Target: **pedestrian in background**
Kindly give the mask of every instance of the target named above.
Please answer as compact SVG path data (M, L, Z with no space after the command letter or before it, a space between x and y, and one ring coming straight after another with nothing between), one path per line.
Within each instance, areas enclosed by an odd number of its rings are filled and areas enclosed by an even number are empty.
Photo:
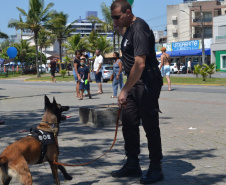
M170 64L171 60L169 54L166 53L166 48L164 47L161 48L162 53L161 58L161 63L159 69L161 70L162 76L162 77L166 77L168 86L168 91L171 91L171 87L170 72Z
M180 66L181 64L180 59L177 59L177 63L176 63L178 71L177 70L177 74L180 74Z
M95 79L97 84L98 84L98 89L99 89L97 93L99 94L103 93L101 80L102 76L102 71L103 57L100 53L102 52L98 49L96 51L96 57L94 62L93 71L95 75Z
M55 81L56 84L55 70L56 72L56 60L51 60L49 65L50 69L50 71L52 79L52 83Z
M189 57L189 60L187 64L187 75L189 72L189 70L192 74L191 63L191 59Z
M113 64L113 80L112 84L113 90L113 96L110 97L113 98L117 98L118 87L119 85L121 90L122 89L124 84L123 82L122 67L122 62L119 57L119 53L114 51L113 56L115 60L115 62Z
M75 57L73 66L74 68L73 72L74 78L77 84L76 85L76 97L80 97L79 88L80 83L78 79L78 68L81 66L80 63L81 52L80 51L76 51L75 53Z
M112 177L138 177L142 175L142 172L139 163L138 155L140 154L140 137L139 132L140 120L142 120L142 125L144 128L148 142L150 165L147 174L140 179L141 184L155 183L155 182L163 180L162 163L161 164L162 154L161 141L159 123L159 107L158 100L162 85L162 78L158 66L158 61L156 57L155 46L155 38L152 30L150 30L149 26L144 20L133 15L131 5L125 0L115 0L111 6L111 15L114 22L115 30L123 37L121 45L122 57L123 64L127 77L127 81L119 94L118 101L119 106L122 106L122 130L125 143L124 147L127 158L126 164L119 170L111 172Z
M90 72L89 67L86 66L86 60L87 59L83 58L80 60L80 64L81 64L79 68L78 69L78 79L80 82L79 91L80 89L80 96L79 100L83 100L83 96L84 90L88 90L87 91L89 98L90 99L91 99L90 88L89 82L90 78Z

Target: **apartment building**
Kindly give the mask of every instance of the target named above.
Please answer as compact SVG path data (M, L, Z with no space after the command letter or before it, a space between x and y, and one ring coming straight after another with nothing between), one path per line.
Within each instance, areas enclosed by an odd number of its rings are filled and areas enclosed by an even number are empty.
M213 18L222 15L226 15L226 1L184 1L186 3L175 5L167 5L167 36L168 42L177 42L189 40L196 40L201 39L202 35L202 28L204 32L204 39L212 38L213 28Z
M216 69L221 71L226 72L226 15L222 15L224 16L215 17L213 20L213 42L211 46L211 63L215 63L216 65Z

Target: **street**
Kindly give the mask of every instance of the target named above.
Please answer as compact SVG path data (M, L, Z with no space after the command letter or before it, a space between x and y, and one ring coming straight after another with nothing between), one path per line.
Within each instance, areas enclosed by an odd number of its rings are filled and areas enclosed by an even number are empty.
M172 92L167 91L167 85L163 85L159 102L162 113L160 116L160 124L162 140L163 157L163 169L165 177L164 181L157 183L159 185L186 185L190 184L201 185L226 185L226 133L225 120L226 100L225 96L226 92L226 87L216 86L210 86L172 85ZM95 83L91 83L91 92L93 99L84 98L81 102L75 96L75 82L58 82L53 84L49 82L28 82L21 79L11 79L9 80L0 80L0 119L5 120L5 124L0 126L0 152L11 143L27 135L29 130L32 125L40 123L44 110L44 95L46 95L52 100L55 96L57 103L70 106L70 110L63 114L71 117L61 123L59 138L60 152L59 161L64 163L77 164L85 163L98 157L109 149L113 141L115 127L105 127L97 128L84 125L79 122L79 107L88 105L113 104L117 103L117 98L110 98L113 92L111 83L103 83L103 94L95 94L98 89ZM61 184L78 185L112 185L139 184L139 178L125 178L115 179L110 176L110 171L119 169L125 161L122 132L120 126L116 144L110 153L90 165L79 167L66 167L69 174L73 176L72 182L64 180L62 174L59 173ZM34 165L30 167L33 178L33 184L38 185L49 185L53 184L53 180L50 167L47 162L39 165ZM144 176L149 164L147 142L143 128L140 126L141 146L140 162ZM15 180L10 184L19 185Z

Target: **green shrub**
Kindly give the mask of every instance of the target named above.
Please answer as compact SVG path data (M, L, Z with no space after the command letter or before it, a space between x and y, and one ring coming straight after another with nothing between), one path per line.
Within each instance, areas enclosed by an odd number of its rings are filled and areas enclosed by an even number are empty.
M194 71L193 71L197 78L199 77L197 76L201 73L200 72L202 66L198 64L196 65L194 65Z
M66 73L66 69L61 69L60 71L61 77L62 75L63 79Z
M207 73L208 69L208 65L204 64L203 64L200 70L200 74L202 75L203 79L203 81L206 81L206 77L208 76L208 71Z

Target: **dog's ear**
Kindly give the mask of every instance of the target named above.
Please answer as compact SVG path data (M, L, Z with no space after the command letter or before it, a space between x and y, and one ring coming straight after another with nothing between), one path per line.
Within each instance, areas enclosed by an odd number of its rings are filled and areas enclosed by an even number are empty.
M45 101L45 107L49 107L51 104L49 99L45 94L45 99L44 97Z
M56 106L57 106L57 103L54 96L53 99L53 105Z

